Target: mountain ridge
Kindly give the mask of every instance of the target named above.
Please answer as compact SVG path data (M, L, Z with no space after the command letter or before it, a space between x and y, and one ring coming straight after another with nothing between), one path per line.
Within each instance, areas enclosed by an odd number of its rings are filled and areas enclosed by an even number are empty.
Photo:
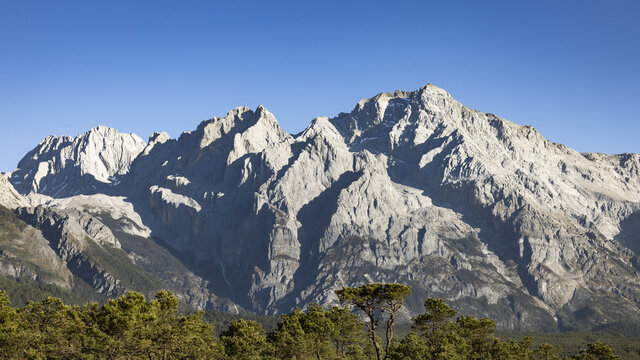
M92 160L110 159L103 168L78 162L79 156L48 155L39 144L8 177L32 205L53 206L57 203L93 203L93 217L113 233L126 233L125 226L149 229L132 235L151 240L168 250L202 286L191 285L177 296L187 299L190 293L201 292L193 301L195 307L243 308L262 313L279 313L312 301L335 304L333 289L369 281L398 281L415 287L408 313L420 311L421 298L440 296L471 313L495 318L504 329L541 329L595 327L638 314L640 290L637 231L640 226L640 154L606 155L576 152L563 145L550 142L531 126L524 126L465 107L444 90L430 84L413 92L395 91L359 101L351 112L314 120L299 134L287 134L266 108L235 108L222 117L203 121L197 128L171 140L166 133L153 133L148 143L114 133L107 135L121 139L122 153L93 154ZM47 191L30 174L47 166ZM120 213L116 231L111 229L100 213ZM51 165L50 159L68 159L72 165L69 169ZM109 210L101 211L108 198L119 198ZM63 189L63 176L70 176L73 189ZM21 186L23 179L32 180L31 187ZM102 200L76 200L83 195ZM133 260L139 255L124 251ZM37 163L34 153L45 159Z
M126 173L131 162L147 143L134 134L122 134L111 128L104 126L98 126L76 137L51 135L47 137L21 159L17 169L7 174L13 184L22 193L26 194L32 192L53 196L73 196L89 189L64 190L68 184L65 180L87 177L87 181L76 183L70 183L71 187L86 186L93 188L102 184L111 184L118 181L116 177ZM56 184L50 183L46 178L51 177L56 181L63 172L66 179ZM56 187L56 193L46 188L50 186ZM21 171L22 168L29 168L30 172Z

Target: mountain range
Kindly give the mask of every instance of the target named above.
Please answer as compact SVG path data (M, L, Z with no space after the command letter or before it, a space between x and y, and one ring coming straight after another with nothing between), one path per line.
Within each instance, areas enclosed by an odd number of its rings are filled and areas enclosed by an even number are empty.
M514 330L599 329L625 322L640 322L640 154L610 155L578 152L545 139L538 131L464 106L444 90L429 84L414 92L383 93L361 101L351 111L332 118L316 117L301 134L290 134L281 129L273 115L263 107L232 109L226 116L209 119L175 139L160 131L147 140L101 126L76 137L49 136L23 157L14 171L0 177L0 275L48 283L99 299L120 295L129 289L150 293L167 288L192 308L277 314L314 302L336 304L335 289L370 282L397 282L413 286L404 316L420 313L426 297L443 298L462 312L495 319L499 328Z

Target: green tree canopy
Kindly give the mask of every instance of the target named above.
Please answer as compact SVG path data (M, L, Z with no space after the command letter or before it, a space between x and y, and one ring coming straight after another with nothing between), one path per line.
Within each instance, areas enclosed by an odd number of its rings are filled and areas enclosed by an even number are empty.
M266 334L263 328L256 321L237 320L230 323L229 329L223 332L220 337L224 348L225 353L229 359L234 359L257 360L268 358L272 351L270 344L267 340Z
M495 323L489 319L478 319L469 315L462 315L451 321L456 314L442 299L428 299L425 303L426 312L414 318L414 332L397 341L389 339L383 350L380 341L372 332L381 320L387 323L386 335L390 335L394 317L411 290L398 284L372 284L368 286L341 289L338 293L342 301L368 316L369 324L362 323L349 307L336 307L327 310L318 304L310 303L304 311L297 309L282 315L277 328L269 334L255 321L239 320L231 322L228 328L217 337L211 324L204 321L202 312L183 315L178 310L178 299L169 291L159 291L150 302L140 293L130 292L103 305L92 303L82 306L70 306L55 298L49 298L17 308L12 306L6 295L0 290L0 359L178 359L317 360L367 360L384 358L390 360L428 359L457 360L491 359L496 360L614 360L620 358L611 347L601 342L593 342L568 357L561 357L558 349L546 343L532 350L532 339L514 340L497 338L495 332ZM634 343L628 342L623 346L615 341L616 349L626 352L620 357L634 359L640 351L630 350Z
M608 345L598 341L588 344L586 349L582 350L577 354L570 359L577 360L618 360L619 358L615 353L615 351Z
M376 337L376 330L381 320L386 317L386 343L384 351L386 354L389 348L392 344L393 336L393 325L398 311L400 310L406 299L411 293L411 288L402 284L392 283L375 283L362 285L354 288L346 287L336 291L336 293L341 303L352 306L361 311L368 317L369 321L367 325L369 329L371 341L375 348L378 360L382 359L382 349Z

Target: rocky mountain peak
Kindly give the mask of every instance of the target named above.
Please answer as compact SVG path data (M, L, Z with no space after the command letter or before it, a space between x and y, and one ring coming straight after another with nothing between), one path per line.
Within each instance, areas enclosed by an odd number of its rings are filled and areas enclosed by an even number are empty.
M413 93L417 93L422 95L420 96L433 97L444 97L453 99L453 97L445 90L433 84L429 83L428 84L423 86L418 90Z
M120 133L115 129L107 126L101 125L99 125L91 129L86 133L90 136L105 137L112 137L116 136Z
M157 144L163 144L170 140L171 139L168 133L164 132L155 132L150 135L146 146L140 154L144 155L148 155Z
M147 143L157 142L159 143L163 143L170 139L170 137L168 133L164 132L154 132L149 138Z
M133 160L147 144L135 134L125 134L105 126L99 126L74 138L67 136L49 136L25 156L18 164L18 168L11 173L9 179L19 192L25 194L36 192L56 197L71 195L94 190L101 184L113 184L116 177L127 173Z
M230 153L227 159L227 165L231 164L244 155L254 153L259 153L268 148L276 147L280 143L294 140L290 135L281 129L273 114L261 105L260 105L245 126L245 130L234 135L233 142L233 149Z
M275 116L262 105L259 105L255 112L255 118L253 124L250 125L250 127L262 127L264 131L268 133L267 137L272 137L273 139L277 139L277 141L282 141L285 139L290 138L290 135L280 128L279 124Z
M239 132L237 128L245 129L248 121L254 118L254 113L249 107L237 107L226 114L224 118L215 117L200 123L195 131L196 136L200 138L199 145L201 149L206 147L223 137L223 136L232 132Z
M342 113L330 121L338 128L345 138L347 142L351 144L366 140L368 141L383 137L397 124L404 114L404 112L411 98L415 94L405 91L398 91L391 93L382 93L375 96L373 98L360 100L350 114Z
M315 117L303 132L298 136L297 140L302 141L306 141L317 136L321 136L334 139L339 139L344 142L344 140L336 127L332 124L328 118L324 117Z
M192 304L214 307L219 294L232 304L263 313L278 313L313 301L335 303L334 289L366 282L400 282L412 285L415 298L409 300L410 311L421 311L425 296L440 297L469 313L495 318L502 329L567 329L578 323L598 328L638 313L640 294L638 231L640 227L640 155L581 154L565 146L549 142L531 126L524 126L464 106L444 90L429 84L415 91L386 92L361 101L351 111L332 118L316 117L302 133L292 136L281 130L274 116L264 106L235 108L222 117L210 118L174 140L164 133L153 133L147 145L107 128L97 128L78 138L49 137L25 157L10 179L18 187L26 179L25 192L43 192L58 197L90 192L91 196L51 200L48 206L65 213L73 209L92 213L93 220L78 215L76 221L106 248L119 245L123 252L153 233L169 250L193 272L204 276L200 286L207 289ZM98 237L103 228L120 224L112 236ZM144 260L137 249L126 256L144 265ZM128 245L123 233L140 237ZM582 313L595 314L587 320L577 319Z

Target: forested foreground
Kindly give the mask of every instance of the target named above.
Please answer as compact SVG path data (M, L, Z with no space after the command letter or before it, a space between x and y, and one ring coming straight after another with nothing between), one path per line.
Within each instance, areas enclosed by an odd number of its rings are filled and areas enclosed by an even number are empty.
M336 292L343 306L326 309L317 304L311 304L304 310L297 309L282 316L275 330L266 332L258 322L250 320L233 320L226 329L217 335L213 326L204 320L202 312L185 315L178 313L178 300L171 292L161 291L150 302L140 293L130 292L120 298L111 300L102 305L94 303L81 306L68 306L55 297L13 308L4 292L0 290L0 358L7 359L298 359L619 359L610 346L597 341L568 357L560 357L560 350L548 344L533 347L531 337L520 340L502 340L495 335L495 323L488 319L478 319L468 315L459 316L440 299L428 299L425 303L425 312L413 319L413 332L400 339L393 336L394 321L411 289L400 284L370 284L354 288L345 288ZM366 321L360 321L356 314L360 314Z

